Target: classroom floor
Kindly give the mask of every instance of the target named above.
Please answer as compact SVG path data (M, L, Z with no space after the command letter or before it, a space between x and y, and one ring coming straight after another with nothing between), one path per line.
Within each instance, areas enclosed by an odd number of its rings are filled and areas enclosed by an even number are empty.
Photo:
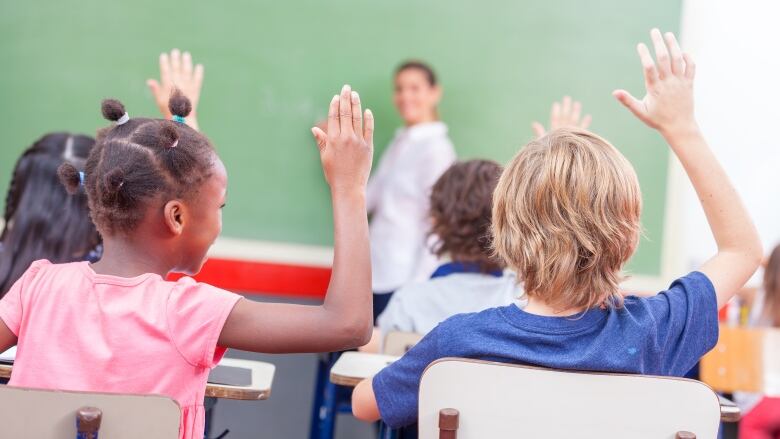
M216 437L226 429L231 431L224 439L304 439L308 437L317 356L313 354L279 355L258 354L234 350L227 352L228 357L270 362L277 366L270 399L263 401L249 401L219 400L215 408L211 437ZM374 437L371 426L346 415L340 415L336 424L336 439L368 439ZM254 300L276 301L274 297L260 299L256 296L246 296Z

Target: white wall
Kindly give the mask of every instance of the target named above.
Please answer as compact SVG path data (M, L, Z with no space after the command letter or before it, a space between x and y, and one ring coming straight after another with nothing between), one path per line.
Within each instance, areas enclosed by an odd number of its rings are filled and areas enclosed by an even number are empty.
M774 0L685 0L682 16L681 36L683 48L692 54L697 64L696 91L697 118L712 148L723 164L753 217L767 252L780 240L780 3ZM664 277L672 276L694 268L715 252L715 244L696 196L674 157L670 163L669 191L667 199L667 227L664 246Z

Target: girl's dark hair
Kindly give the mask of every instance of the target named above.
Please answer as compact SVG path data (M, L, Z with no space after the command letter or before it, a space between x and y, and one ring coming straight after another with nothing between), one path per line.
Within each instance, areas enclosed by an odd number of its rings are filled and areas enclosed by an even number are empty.
M767 262L764 272L763 284L764 294L764 308L762 313L774 327L780 327L780 244L773 249Z
M430 214L433 222L431 233L438 240L432 249L437 256L449 255L453 261L477 263L483 272L492 271L504 268L504 264L492 256L490 230L492 211L492 196L502 171L502 167L493 161L483 160L472 160L453 164L437 181L433 186L430 198Z
M132 118L125 122L98 131L97 143L86 161L84 184L89 204L90 214L99 231L105 235L121 233L126 234L135 229L153 201L162 203L171 198L185 198L197 192L201 182L209 176L214 157L212 145L206 137L185 124L166 120L145 118ZM173 116L185 118L192 109L190 101L178 91L174 91L169 101L169 108ZM105 118L115 122L120 121L126 113L123 105L115 99L107 99L102 102L102 112ZM65 163L60 169L60 179L69 191L73 192L79 189L79 178L77 168Z
M410 60L404 62L396 68L395 74L396 76L402 72L408 70L413 69L421 71L425 75L426 79L430 86L433 86L437 85L437 77L435 73L431 67L427 64L421 61L417 60Z
M47 259L56 263L84 260L101 242L99 235L89 218L86 197L82 191L70 196L59 183L57 173L58 167L65 164L77 171L83 171L86 159L95 142L90 136L53 133L44 136L26 150L16 163L5 202L4 225L0 238L0 298L4 295L35 259Z

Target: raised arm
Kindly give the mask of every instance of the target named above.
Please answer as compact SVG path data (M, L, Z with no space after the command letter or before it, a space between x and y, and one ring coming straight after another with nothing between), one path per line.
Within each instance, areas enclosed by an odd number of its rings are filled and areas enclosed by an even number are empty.
M550 131L564 127L575 127L584 129L588 128L591 122L590 114L582 115L582 104L578 101L574 101L568 96L564 96L561 102L553 102L550 115ZM547 131L542 123L536 121L532 123L532 130L537 138L544 136Z
M192 105L192 110L185 120L187 124L195 130L199 130L197 119L197 109L204 76L204 68L202 64L193 65L191 54L186 51L182 54L178 49L174 49L169 53L162 53L159 58L160 80L148 79L147 84L163 117L170 120L172 116L168 107L168 102L174 88L178 88L190 101Z
M652 29L651 34L656 56L655 63L645 44L639 44L637 48L644 70L646 94L640 101L624 90L616 90L613 95L644 123L660 132L682 164L697 193L718 248L717 253L699 269L713 281L720 309L747 281L758 267L762 257L761 243L754 225L740 198L725 172L708 146L700 131L694 116L693 85L696 65L688 54L683 54L673 34L667 32L663 37L659 29Z
M259 352L277 353L290 352L321 352L355 348L369 342L372 329L372 306L371 271L365 196L366 183L370 172L373 149L373 116L369 109L361 118L360 96L345 85L340 95L334 96L330 104L327 133L316 127L311 129L318 144L325 177L331 189L334 220L334 257L332 275L324 303L318 306L264 303L242 300L237 303L226 322L219 339L220 346Z

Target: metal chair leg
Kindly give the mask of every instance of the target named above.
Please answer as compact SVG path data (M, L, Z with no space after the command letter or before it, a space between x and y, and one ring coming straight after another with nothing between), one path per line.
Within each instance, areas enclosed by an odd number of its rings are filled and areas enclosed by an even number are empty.
M77 434L76 439L97 439L102 419L102 412L100 409L93 407L83 407L78 409L76 417Z

